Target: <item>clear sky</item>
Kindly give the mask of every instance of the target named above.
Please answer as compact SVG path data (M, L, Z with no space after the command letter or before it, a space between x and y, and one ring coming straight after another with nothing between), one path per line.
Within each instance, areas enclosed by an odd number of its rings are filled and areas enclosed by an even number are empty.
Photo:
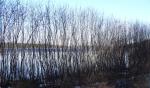
M55 4L59 6L62 5L68 5L70 7L75 8L79 7L86 8L92 8L98 11L100 11L104 12L104 14L109 16L113 16L120 19L125 19L133 21L134 20L138 20L142 22L146 22L150 23L150 0L49 0L50 3L51 1ZM36 4L40 2L41 3L46 4L48 0L32 0L32 3Z

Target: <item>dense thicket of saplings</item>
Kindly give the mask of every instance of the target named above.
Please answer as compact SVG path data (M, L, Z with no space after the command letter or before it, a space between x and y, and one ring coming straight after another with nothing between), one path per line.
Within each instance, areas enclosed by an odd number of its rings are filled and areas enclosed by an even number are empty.
M0 60L0 82L5 83L9 81L26 80L40 80L40 82L47 82L51 81L53 82L61 80L61 83L70 82L77 80L80 82L87 79L91 81L102 79L105 77L103 73L111 75L114 74L118 74L126 69L131 75L147 73L150 65L149 60L150 46L149 42L150 32L150 25L139 23L138 22L132 23L120 21L112 18L108 19L102 15L91 9L72 9L65 7L56 8L56 7L49 5L40 8L38 7L32 7L23 5L18 1L14 2L4 2L0 4L0 17L1 21L0 28L0 53L1 51Z

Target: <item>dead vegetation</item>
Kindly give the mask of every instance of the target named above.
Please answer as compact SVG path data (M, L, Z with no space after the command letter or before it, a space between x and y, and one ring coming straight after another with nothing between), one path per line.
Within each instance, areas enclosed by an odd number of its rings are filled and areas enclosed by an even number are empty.
M118 75L121 73L128 72L130 77L136 74L149 73L149 53L150 47L149 40L150 32L149 30L150 26L145 24L139 23L138 22L132 23L125 22L114 19L106 19L100 14L89 9L85 10L82 9L77 11L66 7L56 8L51 5L46 5L44 9L44 7L38 8L26 6L21 4L19 0L14 1L16 2L6 2L0 3L0 17L2 24L0 27L0 47L0 51L3 52L0 58L0 84L5 86L10 85L9 81L16 83L18 88L22 85L30 86L32 84L32 80L38 82L45 84L49 84L50 83L58 85L62 87L67 88L76 84L79 85L100 81L115 80L118 78L125 76L123 75ZM104 88L109 88L105 83L101 83L100 88ZM128 56L124 56L127 51ZM126 62L125 57L129 57L128 58ZM24 81L21 80L28 80Z

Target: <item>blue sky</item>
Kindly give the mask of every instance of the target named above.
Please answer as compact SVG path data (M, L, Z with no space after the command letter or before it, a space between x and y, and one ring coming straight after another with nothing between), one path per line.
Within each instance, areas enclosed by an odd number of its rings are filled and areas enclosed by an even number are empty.
M58 6L67 5L72 8L76 8L80 7L85 8L92 8L98 11L99 12L101 11L102 12L106 15L111 16L113 16L119 19L124 19L132 21L134 21L138 20L142 22L146 22L150 23L150 0L49 0L50 3L51 1L56 5ZM40 3L46 4L48 0L31 0L33 1L29 3L36 4Z

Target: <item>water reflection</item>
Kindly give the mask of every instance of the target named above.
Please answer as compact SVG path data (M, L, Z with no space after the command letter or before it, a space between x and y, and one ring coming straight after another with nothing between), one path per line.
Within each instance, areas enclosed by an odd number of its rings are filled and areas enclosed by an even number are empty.
M46 49L42 48L30 49L24 49L20 48L16 49L12 49L8 48L10 49L5 49L0 55L0 60L1 82L8 80L14 81L21 80L36 80L36 83L38 83L40 79L40 81L39 86L44 85L55 84L57 82L60 87L61 83L60 80L71 83L75 81L77 81L77 85L81 87L83 86L87 80L84 79L87 77L94 77L89 79L96 80L93 82L101 81L96 79L100 77L103 75L98 75L104 71L104 72L111 71L110 67L116 66L120 66L122 65L118 65L114 64L113 60L107 64L105 63L109 61L106 59L99 59L101 62L99 67L98 64L97 59L99 58L99 54L94 51L90 50L85 51L87 50L75 49L77 50L69 49L54 48ZM119 70L115 71L117 73L112 73L116 75L107 76L109 77L113 76L112 77L111 81L113 81L111 86L110 88L114 87L115 88L149 88L149 83L150 76L148 75L144 75L133 77L128 74L128 70L124 67L124 72L122 66L121 72L119 74ZM125 67L129 66L128 63L125 63ZM128 61L127 57L125 55L125 60ZM94 76L90 76L93 74L97 77L95 79ZM51 81L51 82L46 82L47 79ZM101 82L100 84L96 84L101 87ZM81 81L84 80L85 82L80 82L82 83L78 82ZM26 82L32 84L34 84L31 82ZM54 81L55 83L50 83L53 82ZM142 84L143 86L139 85ZM105 68L103 67L106 66Z

